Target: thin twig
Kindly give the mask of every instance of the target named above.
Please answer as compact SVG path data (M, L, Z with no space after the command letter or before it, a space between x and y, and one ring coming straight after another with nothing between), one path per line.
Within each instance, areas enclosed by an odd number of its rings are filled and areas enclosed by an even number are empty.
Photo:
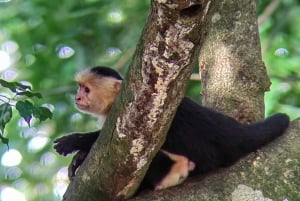
M259 26L263 24L274 12L278 7L280 3L280 0L274 0L270 3L269 4L264 11L258 18L258 24Z
M285 24L289 18L291 13L290 11L292 8L292 6L286 6L282 9L281 13L282 17L274 24L275 26L272 30L268 37L268 40L265 44L263 48L262 46L262 53L263 55L268 51L271 46L273 41L276 36L276 35L281 29Z
M73 91L76 89L76 86L62 86L64 87L54 88L56 89L51 89L46 91L40 92L38 93L41 93L43 97L48 97L50 96L63 94L72 92Z
M113 69L120 70L129 60L130 59L131 59L134 53L136 48L135 47L131 47L133 48L128 49L125 53L117 62L113 67L115 68Z

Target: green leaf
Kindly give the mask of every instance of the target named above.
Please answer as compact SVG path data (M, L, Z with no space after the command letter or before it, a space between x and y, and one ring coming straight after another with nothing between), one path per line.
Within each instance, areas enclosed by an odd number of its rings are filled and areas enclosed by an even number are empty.
M32 115L34 112L35 107L34 107L32 103L26 100L24 101L18 101L16 105L16 109L17 109L21 117L25 118L24 119L27 123L30 128L30 120L32 119Z
M40 93L36 93L28 91L21 91L23 92L19 92L15 93L18 95L23 95L31 98L32 97L42 98L42 95Z
M50 120L52 117L52 113L48 108L44 107L36 107L34 110L34 114L33 112L34 117L38 118L40 121L44 121L49 118Z
M7 123L11 120L12 116L12 110L11 105L8 104L10 103L4 103L0 105L0 130L3 135L4 129Z
M4 137L2 136L4 135L0 135L0 138L2 143L8 145L6 146L10 146L7 144L9 143L9 139Z
M14 93L18 91L16 90L27 90L29 89L30 91L31 87L30 86L24 85L20 83L16 82L8 82L2 79L0 79L0 85L9 89L13 92L14 92Z
M0 83L2 86L7 88L14 92L16 92L16 85L12 83L6 81L2 79L0 79Z
M52 113L48 108L44 107L37 107L35 106L30 102L26 100L24 101L18 101L16 105L16 109L17 109L21 117L23 117L26 122L27 122L28 126L30 126L30 120L32 119L32 115L33 116L41 121L44 121L49 118L50 120L52 117Z

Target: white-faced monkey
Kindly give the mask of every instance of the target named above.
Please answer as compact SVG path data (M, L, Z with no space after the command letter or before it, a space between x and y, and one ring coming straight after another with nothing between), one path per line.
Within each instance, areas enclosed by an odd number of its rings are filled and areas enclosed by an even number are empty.
M189 176L203 174L221 167L226 167L232 164L245 155L256 150L282 134L289 125L289 117L284 114L277 114L257 123L245 125L238 122L232 118L223 114L201 106L197 104L185 96L178 107L165 141L161 149L153 159L141 185L139 191L147 188L162 189L177 185L181 183ZM79 110L96 115L107 115L121 87L122 77L115 70L105 67L95 67L83 71L77 74L75 78L79 85L78 93L75 98L75 103ZM99 131L87 133L75 133L56 139L54 147L59 154L66 155L73 152L77 152L69 168L69 177L74 176L77 168L81 165L93 144L101 132Z

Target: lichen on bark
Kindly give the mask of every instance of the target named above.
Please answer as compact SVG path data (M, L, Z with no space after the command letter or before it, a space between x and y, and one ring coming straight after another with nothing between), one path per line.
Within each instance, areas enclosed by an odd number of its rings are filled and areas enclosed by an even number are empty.
M240 1L226 0L215 3L209 13L211 22L209 30L199 57L199 61L202 65L201 75L202 81L202 101L203 105L210 107L223 112L233 117L239 121L245 123L258 121L264 118L264 95L265 91L269 90L270 81L267 75L265 66L262 60L260 41L257 23L256 8L256 2L252 0L250 1Z

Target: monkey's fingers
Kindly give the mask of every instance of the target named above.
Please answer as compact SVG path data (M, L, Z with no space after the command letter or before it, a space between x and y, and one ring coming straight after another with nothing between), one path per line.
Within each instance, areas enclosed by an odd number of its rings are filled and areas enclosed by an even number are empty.
M75 175L78 168L82 163L85 159L88 153L89 152L80 151L76 153L71 162L71 163L68 168L68 176L71 181Z
M77 151L81 151L86 152L88 153L93 144L96 140L99 135L100 131L93 131L95 132L83 133L73 133L59 138L55 140L54 141L55 144L54 147L58 153L65 156L66 155Z
M73 143L73 139L71 135L67 135L69 136L64 136L60 138L54 140L54 149L61 155L65 156L74 152L77 151L76 147Z

